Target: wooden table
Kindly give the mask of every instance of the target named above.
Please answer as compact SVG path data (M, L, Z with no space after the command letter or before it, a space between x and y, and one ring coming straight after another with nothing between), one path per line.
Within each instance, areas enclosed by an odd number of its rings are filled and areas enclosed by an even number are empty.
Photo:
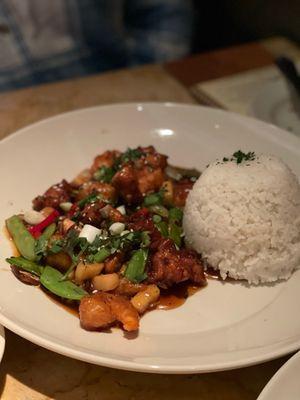
M232 371L198 375L184 375L180 376L141 374L116 370L92 365L61 356L37 346L6 330L6 349L0 368L1 400L79 399L126 400L161 400L187 400L191 399L208 400L254 400L268 381L276 371L289 357L286 357L260 365ZM15 130L38 120L69 110L101 104L134 101L167 101L189 103L196 102L185 87L193 83L193 79L206 79L240 71L253 65L264 65L272 60L271 56L259 45L248 46L199 56L184 63L170 64L166 66L148 66L99 75L11 92L0 95L0 138L5 137ZM241 54L248 55L247 61Z

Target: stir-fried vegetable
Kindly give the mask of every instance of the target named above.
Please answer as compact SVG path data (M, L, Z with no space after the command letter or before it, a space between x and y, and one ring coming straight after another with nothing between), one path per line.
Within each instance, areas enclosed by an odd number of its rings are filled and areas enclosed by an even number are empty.
M35 240L31 234L29 233L20 217L15 215L6 220L6 225L9 232L18 250L22 256L31 261L33 261L36 259L35 246Z
M34 238L37 238L42 234L43 230L53 223L55 222L55 221L59 216L60 215L58 211L57 210L53 210L42 222L29 228L29 231Z
M21 255L7 259L15 276L23 282L32 285L39 285L60 298L78 302L81 326L87 329L96 329L109 326L115 323L121 323L125 330L138 330L139 315L156 305L160 295L160 287L166 289L185 281L201 285L205 279L198 256L184 250L182 225L183 207L187 194L193 183L189 178L181 179L186 173L173 168L179 177L173 178L167 173L167 156L156 151L153 146L128 149L122 153L116 150L109 150L97 156L91 166L70 183L64 180L54 185L33 200L33 209L24 216L13 216L6 221L8 230Z
M145 268L148 256L148 251L145 249L140 249L136 251L135 251L130 260L127 266L125 273L125 277L130 281L138 283L146 279L147 275L145 272Z
M40 277L40 281L43 286L51 292L60 297L71 300L80 300L84 296L88 293L83 289L70 281L63 281L63 275L57 270L51 267L46 266L43 271Z
M93 254L93 262L97 262L98 263L103 262L111 253L109 249L104 247L105 248L100 249L94 256Z
M102 166L101 168L97 170L94 174L94 179L98 181L106 183L110 183L116 171L115 169L110 167Z
M169 210L169 219L170 223L172 223L176 222L181 223L182 221L183 215L183 211L179 208L174 207Z
M7 258L6 260L8 263L24 270L38 276L42 273L44 267L43 267L36 263L28 260L23 257L9 257L11 258Z
M48 242L51 237L54 233L56 229L56 225L57 224L53 223L52 224L48 226L36 241L35 244L35 251L37 258L38 258L46 254L46 253Z
M161 205L163 201L163 191L160 191L156 193L152 193L148 195L144 198L144 205L147 207L157 205Z

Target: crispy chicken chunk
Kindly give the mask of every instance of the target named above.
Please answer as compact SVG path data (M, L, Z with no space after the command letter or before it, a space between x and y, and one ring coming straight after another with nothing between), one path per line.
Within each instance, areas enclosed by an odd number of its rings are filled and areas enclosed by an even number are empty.
M142 194L146 194L150 192L157 191L161 188L165 178L164 171L167 165L167 156L164 155L157 152L153 146L139 148L143 155L138 159L134 161L137 177L138 185L139 189Z
M112 324L113 322L118 321L122 323L124 329L128 331L134 331L138 329L139 325L139 315L128 299L121 296L107 293L98 293L83 297L80 303L79 310L80 320L82 327L88 330L95 330L100 328L104 328Z
M126 204L135 204L141 201L142 197L141 193L139 189L138 184L136 172L132 164L125 164L121 169L121 170L116 173L113 178L112 183Z
M204 273L204 269L196 253L191 250L183 249L177 250L172 240L168 239L164 239L159 246L157 251L153 256L151 262L151 266L149 274L149 281L157 284L162 287L170 287L174 284L177 284L188 280L198 285L204 285L206 281Z
M97 170L103 166L108 167L112 167L117 159L120 155L121 153L118 151L114 150L112 151L105 151L103 154L96 156L90 170L92 174L97 171Z
M60 203L66 202L70 201L71 194L73 190L71 186L66 180L62 180L61 182L52 186L41 196L37 196L33 201L33 208L38 211L45 207L49 207L58 208Z
M82 200L83 199L93 193L98 194L100 194L105 200L114 201L116 198L116 192L115 188L111 185L107 183L98 182L94 182L90 181L83 184L78 190L78 192L76 196L76 201Z
M177 207L184 207L185 205L186 199L190 190L191 190L194 184L194 182L187 178L184 178L177 182L174 182L173 187L174 192L173 197L173 204Z

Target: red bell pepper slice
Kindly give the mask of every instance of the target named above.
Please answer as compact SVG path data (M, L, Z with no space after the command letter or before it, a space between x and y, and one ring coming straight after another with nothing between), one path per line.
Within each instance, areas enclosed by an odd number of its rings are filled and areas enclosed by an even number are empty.
M57 210L53 210L43 221L38 224L34 226L32 226L28 229L34 238L38 238L42 233L42 232L45 228L51 224L58 218L60 214Z

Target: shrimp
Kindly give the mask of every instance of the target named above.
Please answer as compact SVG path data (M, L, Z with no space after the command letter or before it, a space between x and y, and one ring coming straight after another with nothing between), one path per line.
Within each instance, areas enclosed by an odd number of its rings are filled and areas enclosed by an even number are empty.
M139 325L139 316L137 312L130 302L130 301L123 297L122 296L99 292L88 296L83 297L80 303L79 310L80 319L82 327L88 330L94 330L100 328L105 328L117 320L122 323L124 329L128 331L134 331L138 329Z
M80 303L79 309L79 313L81 325L84 329L89 330L94 330L98 328L104 328L108 326L113 323L116 319L112 312L110 305L106 301L106 295L101 293L96 293L96 294L88 296L83 297Z

